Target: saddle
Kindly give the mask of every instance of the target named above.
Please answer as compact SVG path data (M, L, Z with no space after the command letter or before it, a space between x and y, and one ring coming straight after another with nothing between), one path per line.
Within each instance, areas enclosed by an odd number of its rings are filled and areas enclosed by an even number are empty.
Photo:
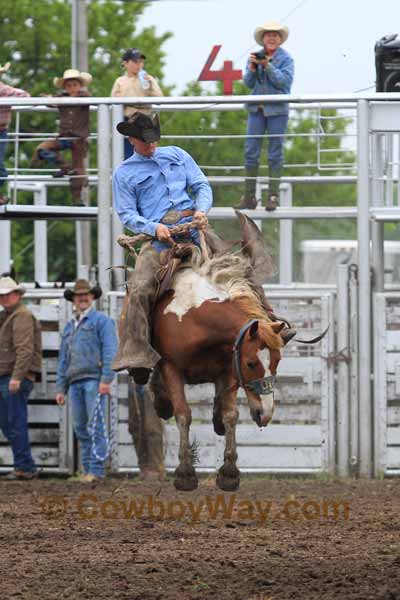
M194 253L198 251L198 248L195 244L183 242L184 243L179 243L168 249L163 251L160 258L162 265L156 275L158 284L154 299L154 304L164 296L171 288L171 282L174 274L183 269L191 268L191 262Z

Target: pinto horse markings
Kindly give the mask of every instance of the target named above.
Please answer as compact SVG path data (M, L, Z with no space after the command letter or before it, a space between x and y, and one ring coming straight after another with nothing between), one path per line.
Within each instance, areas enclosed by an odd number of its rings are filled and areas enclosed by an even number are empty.
M196 488L198 484L190 453L189 432L191 421L191 411L186 399L184 389L184 384L213 383L215 387L213 418L214 430L219 435L225 435L224 462L218 473L217 486L226 491L235 491L239 486L240 474L236 465L237 457L235 432L238 419L237 392L240 385L244 388L253 420L262 428L271 421L273 410L273 390L266 383L276 376L283 343L280 333L285 323L271 321L246 278L248 259L232 255L212 259L193 274L189 271L178 273L174 279L172 292L159 301L155 308L153 323L153 345L162 357L153 375L152 386L155 397L155 406L159 416L168 419L174 414L180 435L179 464L175 472L175 485L177 489L189 491ZM240 347L236 364L234 358L235 350Z

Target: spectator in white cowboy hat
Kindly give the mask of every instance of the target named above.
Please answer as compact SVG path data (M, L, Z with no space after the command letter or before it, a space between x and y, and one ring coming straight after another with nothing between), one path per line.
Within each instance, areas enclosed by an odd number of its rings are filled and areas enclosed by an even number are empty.
M144 71L145 56L138 48L130 48L125 51L122 57L122 65L126 72L125 75L118 77L114 83L111 92L111 96L116 97L162 97L163 93L154 77ZM124 120L126 121L139 110L143 114L151 114L151 105L142 106L124 105ZM133 147L126 136L124 139L124 160L133 155Z
M8 479L27 480L37 477L37 470L31 454L28 431L27 402L35 380L41 374L41 336L40 325L27 307L21 302L25 289L10 277L0 277L0 305L4 309L0 314L0 428L10 444L14 460L14 471L5 476Z
M56 385L57 391L56 400L59 405L64 404L67 391L71 404L74 430L82 449L83 482L91 482L103 479L105 475L105 461L107 453L106 440L106 433L104 429L106 402L107 397L110 393L110 385L115 375L111 368L111 364L117 349L117 341L114 323L111 318L93 308L93 302L101 296L101 290L98 286L92 287L85 279L77 279L73 289L67 289L64 293L65 298L74 304L74 316L66 325L63 332L58 364Z
M251 91L251 95L277 95L290 93L294 74L294 61L288 52L280 46L288 39L289 32L288 28L275 21L268 21L262 26L256 28L254 34L255 41L263 48L259 51L251 53L248 60L244 77L244 83ZM283 143L288 121L288 103L283 102L247 103L248 116L247 131L248 136L262 136L268 134L269 195L265 210L275 210L279 202L279 186L283 165ZM245 192L236 208L243 209L256 209L257 202L255 194L263 137L247 137L245 144Z
M31 163L33 167L44 161L57 165L61 168L53 175L57 177L70 176L70 186L74 205L84 205L82 198L82 188L87 185L84 160L87 154L88 144L87 139L90 134L90 108L88 104L71 106L65 105L57 107L60 115L59 130L59 137L43 142L36 147ZM76 69L66 69L62 77L55 77L53 81L55 87L63 90L55 97L87 97L91 94L86 90L93 78L89 73L81 72ZM72 162L66 162L60 152L70 148L72 156Z
M4 205L8 203L9 199L3 192L8 173L5 167L5 155L7 147L8 132L8 128L11 121L11 106L3 105L0 108L0 205ZM0 82L0 97L29 97L30 95L27 91L8 85L1 81ZM0 66L0 77L9 70L11 63L7 62L4 66Z

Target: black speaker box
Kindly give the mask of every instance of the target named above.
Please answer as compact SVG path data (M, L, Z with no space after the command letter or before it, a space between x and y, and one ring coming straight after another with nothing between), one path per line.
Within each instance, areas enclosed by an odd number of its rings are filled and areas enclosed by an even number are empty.
M375 44L376 85L376 92L400 92L400 39L396 34L381 37L381 39Z

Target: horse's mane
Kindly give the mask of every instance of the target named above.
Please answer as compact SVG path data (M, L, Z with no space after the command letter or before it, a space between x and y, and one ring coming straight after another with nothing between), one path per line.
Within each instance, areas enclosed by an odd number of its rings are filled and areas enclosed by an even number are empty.
M279 350L283 345L281 337L273 331L270 326L271 322L249 280L252 268L248 259L242 256L234 254L226 254L221 256L212 258L206 261L201 265L193 264L193 269L212 283L215 287L223 289L228 295L231 302L238 310L246 315L249 319L257 319L259 322L259 333L264 342L270 349Z

